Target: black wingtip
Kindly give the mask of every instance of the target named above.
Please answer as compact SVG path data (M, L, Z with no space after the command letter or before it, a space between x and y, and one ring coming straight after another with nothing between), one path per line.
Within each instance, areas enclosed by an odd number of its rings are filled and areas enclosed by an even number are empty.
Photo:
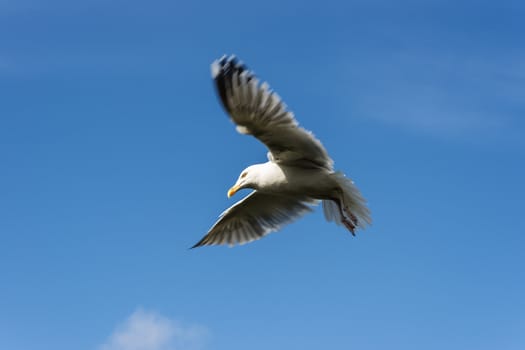
M199 241L199 242L192 246L193 247L188 248L188 250L192 250L201 246L201 241Z
M230 113L230 106L228 106L227 91L231 88L234 75L240 76L238 75L244 74L247 80L249 81L255 77L254 73L240 60L233 54L231 55L224 55L220 58L211 64L211 74L216 86L217 92L222 103L227 112Z
M204 244L206 237L205 235L201 240L199 240L196 244L189 248L190 250L196 248L200 247L205 245L205 242Z
M253 78L254 74L245 64L234 55L231 55L224 55L220 58L216 60L211 64L211 68L212 78L215 80L222 78L230 77L235 71L239 74L246 73L248 81Z

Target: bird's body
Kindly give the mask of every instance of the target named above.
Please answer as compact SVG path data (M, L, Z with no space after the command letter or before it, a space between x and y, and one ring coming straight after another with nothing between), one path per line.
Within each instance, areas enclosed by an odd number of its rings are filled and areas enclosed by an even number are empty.
M321 199L328 191L336 186L334 182L328 175L330 172L324 169L312 168L300 168L292 166L282 165L269 161L265 163L252 165L251 168L257 171L257 181L252 188L258 191L266 193L279 194L284 193L291 196L297 196L302 195L310 198Z
M235 185L228 192L228 198L244 187L255 190L221 214L219 219L203 239L193 246L224 244L242 244L260 238L311 211L311 206L322 200L325 219L344 225L353 235L357 227L364 227L371 222L369 211L362 196L351 180L347 178L342 173L333 171L333 162L320 142L309 132L299 126L293 115L275 93L271 91L266 83L260 84L253 73L233 57L224 57L212 64L212 75L215 81L220 99L240 133L253 135L269 148L268 162L249 166L241 174Z

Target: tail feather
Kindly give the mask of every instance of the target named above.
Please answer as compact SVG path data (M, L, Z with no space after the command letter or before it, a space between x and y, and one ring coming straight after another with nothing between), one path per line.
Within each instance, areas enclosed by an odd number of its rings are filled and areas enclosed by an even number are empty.
M364 228L372 222L369 209L366 205L366 201L361 194L359 190L355 185L353 181L340 172L337 172L332 174L341 189L341 194L340 203L337 203L331 200L323 200L323 210L327 221L334 221L337 225L345 224L343 216L344 215L354 223L356 227ZM347 208L340 208L339 205L343 205ZM349 228L351 231L353 234L353 229Z
M330 222L334 222L339 225L343 224L342 223L342 219L340 211L338 206L337 203L331 200L323 200L322 202L323 210L326 220Z

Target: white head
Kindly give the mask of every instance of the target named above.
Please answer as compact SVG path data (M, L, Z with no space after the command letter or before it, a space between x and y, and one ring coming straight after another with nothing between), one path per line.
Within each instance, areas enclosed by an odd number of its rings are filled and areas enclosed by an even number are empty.
M234 186L229 189L227 193L228 198L234 195L238 190L246 188L257 189L258 185L258 177L259 173L257 168L261 165L257 164L248 167L242 171L239 177Z

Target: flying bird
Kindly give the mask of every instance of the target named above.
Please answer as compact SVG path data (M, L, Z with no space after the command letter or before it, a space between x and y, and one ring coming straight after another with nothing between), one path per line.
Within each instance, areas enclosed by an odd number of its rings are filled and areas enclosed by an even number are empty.
M334 171L333 162L319 140L310 132L300 127L293 114L277 94L271 90L267 82L261 83L254 74L240 61L234 55L222 57L211 64L211 72L220 101L239 133L253 136L268 147L268 162L252 165L243 170L235 184L226 192L229 198L238 191L247 188L255 190L223 212L208 232L193 248L206 245L243 244L259 239L306 214L312 211L311 207L321 201L326 219L347 228L353 236L357 228L363 228L371 223L370 213L365 200L351 179L347 178L342 172Z

